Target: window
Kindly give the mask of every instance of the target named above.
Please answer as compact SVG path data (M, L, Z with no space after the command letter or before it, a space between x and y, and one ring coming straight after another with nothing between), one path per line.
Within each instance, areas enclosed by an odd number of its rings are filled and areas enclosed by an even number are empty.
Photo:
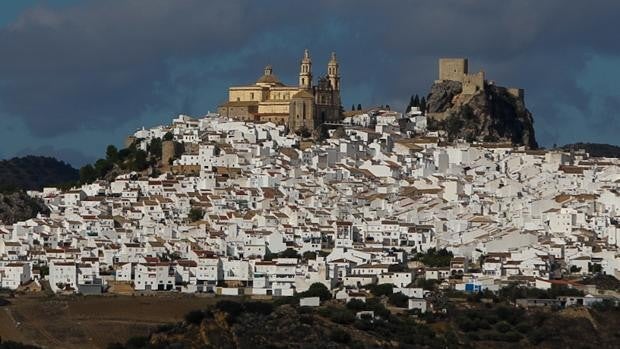
M255 93L251 92L250 97L251 100L254 100L254 94Z

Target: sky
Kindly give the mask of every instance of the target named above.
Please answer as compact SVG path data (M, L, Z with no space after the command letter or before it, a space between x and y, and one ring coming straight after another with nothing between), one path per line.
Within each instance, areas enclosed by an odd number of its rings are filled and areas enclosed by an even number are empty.
M310 49L314 76L325 74L330 52L336 51L340 63L342 99L346 110L353 104L367 106L388 104L394 109L404 109L412 94L426 95L437 76L437 60L441 57L468 57L471 72L484 70L487 78L501 85L525 88L525 103L533 114L538 144L547 147L575 142L620 143L620 45L615 34L620 31L620 0L598 0L587 2L552 0L433 0L423 1L319 0L315 1L189 0L47 0L0 1L0 159L29 154L49 155L79 166L103 156L107 144L122 145L125 137L140 128L165 124L180 113L201 117L227 98L227 86L254 82L268 63L284 83L295 84L304 48Z

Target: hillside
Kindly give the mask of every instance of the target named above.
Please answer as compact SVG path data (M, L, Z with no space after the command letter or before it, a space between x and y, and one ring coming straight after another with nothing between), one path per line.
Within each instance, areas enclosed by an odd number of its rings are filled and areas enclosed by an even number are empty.
M71 166L63 162L50 157L38 156L24 156L0 161L0 191L10 191L15 189L30 190L39 190L46 186L50 186L77 180L79 177L78 171Z
M538 310L524 310L507 305L475 303L449 306L447 314L415 316L404 311L388 310L379 299L369 299L367 303L356 301L349 302L346 306L329 302L318 308L299 307L294 304L279 304L251 301L221 301L209 308L188 313L184 322L162 326L148 336L139 336L129 339L125 344L119 343L111 344L108 348L282 348L564 348L587 344L593 348L613 348L616 343L616 327L619 323L618 307L596 309L572 308L560 311ZM374 310L374 316L357 317L356 313L363 310Z
M13 224L17 222L27 220L36 217L38 213L49 213L48 209L40 199L36 199L29 197L23 190L20 190L9 193L0 193L0 224Z
M561 149L566 151L575 150L585 150L590 156L595 157L601 157L620 158L620 146L610 145L611 144L589 143L575 143L573 144L568 144L561 147Z
M532 115L526 108L522 99L517 98L509 93L507 89L493 85L485 85L484 89L478 91L472 95L462 94L462 82L445 80L434 83L427 98L427 111L429 115L428 126L430 130L442 130L446 132L450 141L458 138L470 141L501 142L509 142L515 145L524 145L530 148L537 148L537 143L535 138Z

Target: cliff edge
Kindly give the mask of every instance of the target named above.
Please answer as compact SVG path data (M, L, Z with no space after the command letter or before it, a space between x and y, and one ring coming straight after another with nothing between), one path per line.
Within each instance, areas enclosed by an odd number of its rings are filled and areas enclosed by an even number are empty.
M427 99L429 119L429 130L444 130L450 140L461 138L470 141L501 142L509 142L515 145L523 145L532 149L538 146L535 136L532 114L526 108L522 98L517 97L506 88L487 84L481 89L472 94L463 93L462 82L446 80L434 82Z

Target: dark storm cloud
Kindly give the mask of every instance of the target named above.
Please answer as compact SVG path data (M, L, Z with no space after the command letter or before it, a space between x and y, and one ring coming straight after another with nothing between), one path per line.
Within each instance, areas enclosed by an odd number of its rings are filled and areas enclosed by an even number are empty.
M122 2L118 1L93 2L66 9L33 8L0 32L0 46L5 54L0 55L0 96L4 110L10 114L22 117L36 134L51 134L67 132L79 127L110 127L123 118L141 113L146 106L156 106L166 102L167 93L174 89L167 79L166 59L176 56L205 55L213 51L230 49L242 45L245 39L244 29L236 23L243 23L246 12L238 2L222 2L210 7L211 2L197 1L180 1L147 0Z
M330 51L337 50L341 62L345 109L352 104L386 104L401 108L412 93L424 94L436 76L436 59L443 56L467 56L474 71L482 67L497 83L526 87L526 100L535 115L537 130L543 144L558 141L557 125L566 121L563 111L568 109L585 115L593 112L590 101L597 96L576 83L592 55L618 56L619 45L615 44L616 18L620 5L617 1L598 1L587 3L569 3L565 1L475 1L471 0L425 1L320 1L316 2L278 1L198 1L132 0L86 2L70 7L55 9L35 6L0 31L0 107L6 114L23 119L30 131L39 136L55 136L87 129L111 130L120 127L124 121L152 110L173 110L187 112L205 112L224 98L226 85L252 81L269 62L285 82L294 83L299 56L305 46L312 50L315 71L322 74ZM592 128L601 127L612 117L615 104L610 96L601 96L604 102L592 118ZM584 132L584 140L610 141L593 128ZM577 128L580 115L572 115Z

